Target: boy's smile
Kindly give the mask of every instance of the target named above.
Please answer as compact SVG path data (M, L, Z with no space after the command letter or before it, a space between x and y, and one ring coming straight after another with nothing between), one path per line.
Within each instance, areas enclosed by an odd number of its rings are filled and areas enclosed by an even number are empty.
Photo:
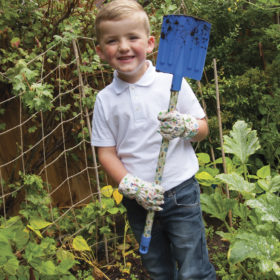
M125 81L130 83L134 83L141 78L141 76L146 72L147 66L145 62L146 58L146 54L152 52L154 45L154 37L148 35L145 29L140 15L134 14L123 19L111 21L111 20L100 22L100 28L101 34L100 43L96 48L97 53L101 58L109 63L118 72L118 76Z

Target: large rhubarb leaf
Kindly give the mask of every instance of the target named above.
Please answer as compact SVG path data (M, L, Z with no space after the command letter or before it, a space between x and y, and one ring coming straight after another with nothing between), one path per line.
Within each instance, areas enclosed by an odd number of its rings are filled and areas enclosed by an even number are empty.
M250 198L255 196L255 184L253 183L251 183L245 180L244 179L243 177L236 173L233 173L229 174L220 174L215 177L227 184L228 184L229 189L232 190L240 192L243 196L247 198L249 197Z
M264 236L254 233L243 232L235 235L235 243L231 244L230 248L228 252L228 258L231 264L235 264L243 261L248 258L260 260L260 269L264 272L268 272L273 270L278 276L280 272L278 263L280 260L280 244L279 239L272 235Z
M234 154L240 161L243 164L247 163L248 159L248 157L256 152L260 147L259 141L255 130L252 131L244 121L237 121L234 125L232 131L230 132L230 136L224 136L224 148L226 153Z
M255 210L259 215L262 221L271 222L273 222L280 226L280 197L270 193L267 193L260 196L255 199L253 199L249 200L245 203L252 208L255 208Z
M201 202L202 210L209 214L213 217L217 218L223 221L225 221L227 214L228 216L229 209L230 211L233 207L237 202L237 201L232 199L228 199L220 194L217 190L216 192L210 195L206 194L201 194Z

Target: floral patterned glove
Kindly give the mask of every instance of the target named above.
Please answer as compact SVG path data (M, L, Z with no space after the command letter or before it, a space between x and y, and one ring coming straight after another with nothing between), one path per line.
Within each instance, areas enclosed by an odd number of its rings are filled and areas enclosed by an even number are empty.
M131 199L135 199L141 206L147 210L158 211L162 210L162 208L158 206L164 203L164 195L163 197L164 190L162 186L152 183L144 181L139 178L128 173L121 181L118 188L120 193Z
M195 136L198 132L198 130L199 126L197 121L193 116L186 114L182 114L177 111L173 111L169 112L164 111L159 113L158 118L161 123L160 124L160 129L159 131L163 138L170 140L175 139L173 138L180 137L189 140Z

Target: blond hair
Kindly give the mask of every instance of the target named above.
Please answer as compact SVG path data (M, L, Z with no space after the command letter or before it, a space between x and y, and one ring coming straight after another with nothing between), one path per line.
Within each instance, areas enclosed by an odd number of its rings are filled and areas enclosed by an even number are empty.
M99 41L102 34L100 32L100 23L103 21L115 21L123 19L129 16L134 15L137 13L141 16L141 20L148 35L150 34L150 26L148 17L145 11L141 5L135 0L114 0L103 6L102 7L98 13L95 20L95 29L96 33L97 41Z

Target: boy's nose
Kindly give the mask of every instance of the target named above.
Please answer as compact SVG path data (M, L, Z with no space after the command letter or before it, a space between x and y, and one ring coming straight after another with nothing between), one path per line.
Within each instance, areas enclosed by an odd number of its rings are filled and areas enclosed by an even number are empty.
M128 40L121 40L119 44L119 51L124 52L128 50L129 49L129 45L127 41Z

